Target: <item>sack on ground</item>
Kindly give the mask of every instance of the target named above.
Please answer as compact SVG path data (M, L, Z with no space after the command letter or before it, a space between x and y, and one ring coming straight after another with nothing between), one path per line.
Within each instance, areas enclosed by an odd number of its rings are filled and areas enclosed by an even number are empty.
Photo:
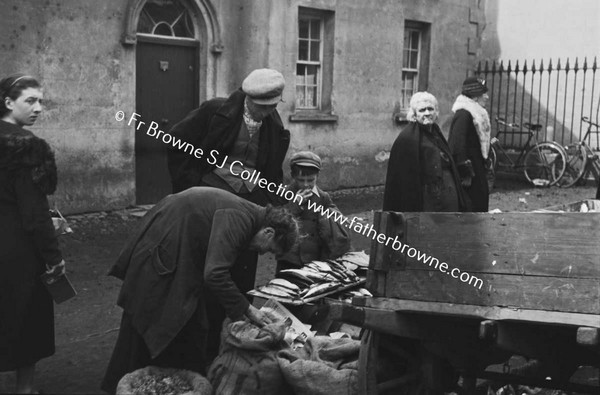
M360 341L349 339L334 339L324 336L316 336L308 340L304 348L296 351L290 350L281 351L278 355L278 360L283 376L296 395L351 395L358 394L358 374L356 361L359 353Z
M186 370L148 366L125 375L118 383L116 391L116 395L205 395L212 395L212 387L207 379L198 373Z
M286 325L282 322L273 323L260 328L247 321L239 321L230 323L225 322L221 342L221 351L210 367L207 376L213 387L216 394L224 394L239 395L244 394L277 395L285 393L291 393L282 376L276 356L278 351L289 347L284 340Z

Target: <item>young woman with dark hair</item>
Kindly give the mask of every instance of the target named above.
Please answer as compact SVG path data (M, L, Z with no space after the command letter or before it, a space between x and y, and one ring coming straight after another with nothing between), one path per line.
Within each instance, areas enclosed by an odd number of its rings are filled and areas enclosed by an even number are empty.
M50 214L47 196L55 191L57 178L54 154L47 143L23 127L33 125L41 113L43 96L39 82L31 76L16 74L0 80L0 218L2 222L0 235L0 371L17 371L16 393L33 393L35 365L40 359L53 355L55 350L53 300L39 278L45 271L64 272L65 265L59 248Z

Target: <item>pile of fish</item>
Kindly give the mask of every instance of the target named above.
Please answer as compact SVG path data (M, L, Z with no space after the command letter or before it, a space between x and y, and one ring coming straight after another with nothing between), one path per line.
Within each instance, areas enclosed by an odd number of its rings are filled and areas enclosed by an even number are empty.
M256 289L265 295L294 300L303 300L350 285L359 283L361 279L354 271L367 270L369 259L368 255L362 252L350 252L335 260L313 261L304 265L304 267L296 269L286 269L281 271L278 278L275 278L265 285Z

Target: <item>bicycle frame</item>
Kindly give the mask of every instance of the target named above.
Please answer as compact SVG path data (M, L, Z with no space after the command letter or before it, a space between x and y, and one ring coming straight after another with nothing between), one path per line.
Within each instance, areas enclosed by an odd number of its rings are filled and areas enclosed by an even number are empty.
M600 125L590 121L587 117L583 117L581 121L588 123L588 127L586 132L580 143L584 148L588 156L588 160L586 163L586 169L583 176L584 176L590 172L592 172L594 177L597 182L600 177L600 159L596 153L592 150L586 140L591 140L591 134L594 133L600 137ZM591 131L594 126L595 130Z
M529 149L537 144L536 132L530 130L524 131L520 130L512 133L521 135L528 134L529 136L527 140L521 149L517 158L515 161L512 160L504 148L501 144L498 137L502 134L507 134L507 129L502 130L498 130L495 137L492 140L492 144L495 144L494 148L499 150L508 161L503 163L498 156L497 161L497 165L499 166L517 169L523 167L524 167L523 160L525 155ZM514 127L509 124L505 124L504 126ZM533 138L535 144L530 144Z

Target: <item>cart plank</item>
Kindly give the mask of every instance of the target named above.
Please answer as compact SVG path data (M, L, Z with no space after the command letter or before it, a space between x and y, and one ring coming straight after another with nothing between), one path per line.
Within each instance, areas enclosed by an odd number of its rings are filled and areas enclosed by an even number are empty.
M366 287L376 296L431 302L441 302L470 305L510 307L515 306L522 309L591 314L600 314L600 213L502 213L498 214L478 213L409 213L375 212L375 221L379 232L390 232L386 236L397 235L404 249L399 251L376 241L372 242L371 257Z
M426 314L445 315L502 321L503 320L550 324L600 328L600 316L591 314L556 312L512 307L485 306L466 304L459 304L438 302L434 303L430 302L392 298L374 297L376 298L353 298L354 305L390 311L405 312L413 312Z

